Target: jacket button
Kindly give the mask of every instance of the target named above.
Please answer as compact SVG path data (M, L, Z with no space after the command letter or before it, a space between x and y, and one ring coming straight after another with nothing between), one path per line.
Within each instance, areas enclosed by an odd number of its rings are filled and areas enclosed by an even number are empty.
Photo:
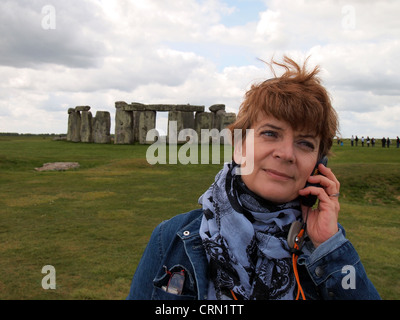
M184 231L183 234L185 236L189 236L190 235L190 231Z
M323 276L325 272L323 268L319 266L317 268L316 266L315 273L317 277L321 277Z

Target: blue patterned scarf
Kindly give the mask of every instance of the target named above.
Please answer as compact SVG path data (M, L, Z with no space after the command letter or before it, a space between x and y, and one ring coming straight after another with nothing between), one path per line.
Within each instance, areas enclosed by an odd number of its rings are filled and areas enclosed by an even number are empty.
M235 298L240 299L294 299L295 280L292 268L291 257L286 239L288 231L292 222L301 217L299 201L295 201L281 205L271 203L253 193L246 187L238 173L240 166L233 162L225 164L223 168L216 176L215 181L207 191L198 199L203 208L204 214L200 229L200 233L207 256L210 270L210 280L208 292L208 299L212 300L229 299Z

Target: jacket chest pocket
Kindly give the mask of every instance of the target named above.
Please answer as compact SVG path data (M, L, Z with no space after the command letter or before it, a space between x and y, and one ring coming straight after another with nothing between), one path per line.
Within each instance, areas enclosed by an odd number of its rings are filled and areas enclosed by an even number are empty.
M168 269L167 265L163 267L162 271L160 271L158 276L153 280L153 285L152 300L196 300L196 286L191 273L186 268L181 265L176 265Z

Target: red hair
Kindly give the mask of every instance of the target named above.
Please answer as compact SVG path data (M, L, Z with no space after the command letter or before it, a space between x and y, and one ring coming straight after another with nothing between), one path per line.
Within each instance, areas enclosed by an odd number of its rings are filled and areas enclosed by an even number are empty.
M273 78L251 86L250 90L246 92L244 101L241 105L235 122L228 127L233 132L234 129L242 129L242 137L245 137L246 129L250 129L257 121L262 116L272 116L279 120L289 123L294 130L303 130L308 133L320 137L319 156L327 155L332 145L333 139L337 132L338 128L338 119L336 111L333 109L329 95L326 89L321 84L321 80L316 76L319 72L319 66L317 66L309 73L306 68L307 59L301 68L295 61L284 55L284 63L279 63L272 61L269 65L275 76L274 65L285 68L285 72L282 76Z

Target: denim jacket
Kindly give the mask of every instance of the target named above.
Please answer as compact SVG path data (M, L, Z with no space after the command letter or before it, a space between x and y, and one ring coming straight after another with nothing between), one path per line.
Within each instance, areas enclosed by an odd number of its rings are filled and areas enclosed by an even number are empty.
M135 272L127 299L140 300L206 300L209 282L207 257L199 234L199 230L203 214L202 208L175 217L158 225L154 231ZM310 241L303 246L303 254L298 257L298 267L300 282L307 299L324 299L328 300L343 299L381 299L378 293L368 278L358 255L351 243L345 237L344 229L339 225L339 232L318 247L314 249ZM185 280L182 293L178 295L173 293L166 292L165 287L168 283L171 273L180 271L184 270Z

